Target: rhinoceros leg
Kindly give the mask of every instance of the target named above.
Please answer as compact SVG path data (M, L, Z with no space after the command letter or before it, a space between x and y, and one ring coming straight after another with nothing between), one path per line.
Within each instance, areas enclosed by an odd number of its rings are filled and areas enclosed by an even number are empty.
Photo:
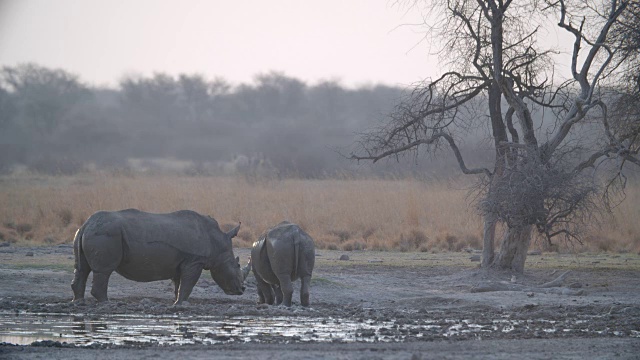
M76 302L84 300L84 295L86 288L86 282L90 271L83 271L79 269L74 269L74 279L71 285L72 289L74 293L73 302Z
M93 281L91 293L99 302L103 302L108 300L107 293L108 284L111 272L98 272L94 271L93 277Z
M301 305L304 306L309 306L309 291L311 276L306 276L301 278L301 284L300 297Z
M265 282L260 276L256 276L257 288L258 288L259 302L257 303L266 303L273 306L274 300L274 296L271 285Z
M280 305L282 303L283 299L283 295L280 287L279 286L274 284L273 286L272 284L272 288L275 294L276 301L275 302L276 305Z
M86 287L86 282L89 274L91 270L87 261L83 253L76 254L77 259L74 272L74 279L71 285L74 295L72 302L76 302L84 300L84 295Z
M172 278L172 282L174 286L174 298L176 302L178 298L179 287L180 283L180 279L179 274Z
M81 245L81 241L83 233L83 229L81 228L76 233L74 240L74 256L75 260L74 267L74 278L71 285L74 296L72 301L75 302L83 301L86 288L86 281L91 270Z
M293 285L291 280L291 276L288 274L277 274L280 284L280 289L282 293L283 298L283 302L285 306L290 307L292 303Z
M187 300L191 293L201 274L203 269L202 264L180 264L180 275L178 292L176 301L175 301L174 305L180 305L182 302Z

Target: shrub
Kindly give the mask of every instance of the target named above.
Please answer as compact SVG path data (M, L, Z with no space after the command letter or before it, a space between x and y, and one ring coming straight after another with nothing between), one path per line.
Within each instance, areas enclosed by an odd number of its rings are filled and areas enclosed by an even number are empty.
M464 238L464 245L472 249L482 249L483 245L482 243L482 239L478 236L472 235L466 235Z
M330 230L328 233L331 235L333 235L339 238L340 242L344 242L348 240L352 237L352 233L347 230Z
M314 238L316 247L321 249L334 250L338 250L340 241L339 238L334 235L324 235L316 238Z
M44 243L50 245L58 242L58 241L55 237L51 236L48 236L43 239Z
M382 240L377 238L375 239L369 239L367 242L367 247L369 250L380 251L388 251L390 250L390 246L387 241Z
M368 228L366 228L362 233L362 237L365 241L371 237L376 231L376 228L370 227Z
M17 225L16 225L15 229L20 235L24 235L24 234L33 230L33 226L31 224L25 223L21 223Z
M453 251L458 252L464 249L466 244L465 241L461 241L457 236L449 233L445 233L437 236L435 241L435 245L439 250L446 251Z
M240 230L237 237L241 239L245 242L251 243L251 244L257 240L258 239L254 237L253 233L249 230Z
M415 247L415 248L419 248L420 246L425 245L427 244L429 239L427 235L422 231L417 229L414 229L410 232L409 237L410 241L412 241Z
M56 213L60 219L63 227L67 227L71 223L73 218L72 211L68 208L64 208L56 211Z
M394 242L393 247L398 250L402 252L406 252L410 251L414 249L414 245L412 241L410 241L408 237L407 237L403 234L401 234L400 238Z
M363 250L366 248L366 244L364 242L357 240L354 239L349 241L345 242L341 245L341 249L345 251Z
M419 246L418 251L421 252L428 252L429 250L429 246L428 248L427 244L423 244Z
M408 234L401 233L400 238L393 244L397 249L402 252L412 251L427 246L429 239L427 235L421 230L416 229L412 229Z
M334 243L330 243L328 244L324 244L324 246L323 248L327 250L338 250L338 245Z

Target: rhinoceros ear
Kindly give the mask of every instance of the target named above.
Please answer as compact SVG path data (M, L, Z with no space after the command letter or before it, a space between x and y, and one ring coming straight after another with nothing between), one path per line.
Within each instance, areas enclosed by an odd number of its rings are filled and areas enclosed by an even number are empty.
M237 236L238 234L241 223L239 223L239 225L227 233L227 236L231 239Z

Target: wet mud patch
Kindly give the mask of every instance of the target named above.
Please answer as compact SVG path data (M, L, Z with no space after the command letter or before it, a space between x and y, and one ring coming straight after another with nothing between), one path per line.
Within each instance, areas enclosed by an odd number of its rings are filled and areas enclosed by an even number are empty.
M211 316L159 315L97 315L15 312L1 312L0 317L0 343L23 345L58 346L166 346L196 344L210 345L236 343L342 343L405 342L449 339L512 338L600 337L640 338L640 329L630 326L611 327L592 316L564 318L542 318L506 315L501 316L468 318L432 317L371 318L357 317L348 318L291 316L233 316L229 317Z
M108 317L88 316L71 316L64 314L0 314L3 327L0 331L0 342L26 345L41 341L56 341L76 345L167 345L241 343L253 342L260 343L315 342L369 342L375 340L371 337L377 333L380 325L374 321L358 322L343 319L296 317L205 317L117 315ZM390 323L386 326L394 326Z

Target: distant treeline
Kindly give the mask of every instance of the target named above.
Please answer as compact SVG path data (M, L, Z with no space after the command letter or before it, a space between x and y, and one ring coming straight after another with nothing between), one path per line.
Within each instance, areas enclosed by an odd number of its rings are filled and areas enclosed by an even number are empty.
M258 75L252 84L232 85L223 79L208 80L199 75L180 75L176 77L158 72L151 77L131 76L123 78L116 89L87 86L78 76L60 69L51 69L33 64L25 64L12 67L3 67L0 74L0 172L10 172L17 164L42 173L71 174L92 166L100 168L124 168L135 166L157 164L159 158L189 165L184 170L193 173L220 173L258 169L272 174L311 177L330 175L355 167L354 163L339 155L336 149L346 149L357 140L356 134L377 125L392 108L402 94L402 89L380 85L348 89L336 82L328 81L312 85L278 73ZM382 165L380 171L389 168Z

